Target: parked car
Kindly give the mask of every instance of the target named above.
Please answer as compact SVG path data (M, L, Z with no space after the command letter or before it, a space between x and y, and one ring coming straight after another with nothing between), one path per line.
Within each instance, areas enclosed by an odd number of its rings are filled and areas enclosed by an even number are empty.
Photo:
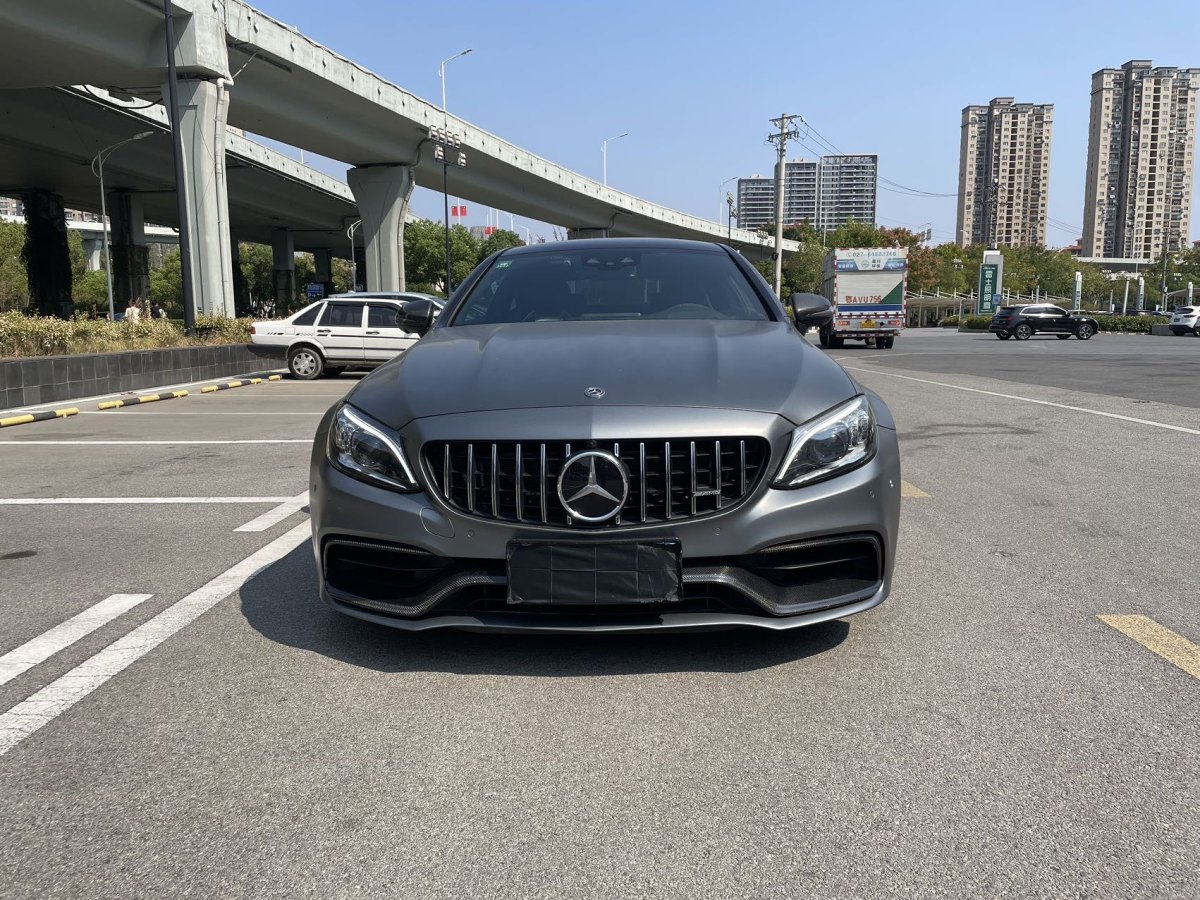
M286 348L287 364L293 376L302 379L314 379L323 375L334 376L350 368L372 368L390 360L416 343L420 335L407 325L405 310L415 300L436 311L445 305L441 299L418 293L356 293L336 295L312 304L284 319L253 322L250 329L252 344Z
M1012 337L1018 340L1027 340L1035 334L1052 334L1064 341L1073 335L1080 340L1088 340L1100 330L1097 320L1078 311L1070 312L1056 306L1044 304L1002 307L992 319L988 330L1004 341Z
M407 315L422 341L366 377L320 421L311 460L311 511L319 593L337 611L409 631L449 627L506 631L644 631L741 626L785 630L862 612L882 602L890 590L899 519L900 462L894 421L885 404L801 336L806 327L828 323L833 311L824 297L799 293L790 298L796 328L766 282L744 258L725 246L686 241L614 238L517 247L494 254L477 267L435 324L431 304L408 303Z
M1169 324L1172 334L1179 335L1191 334L1200 336L1200 306L1188 306L1176 308Z

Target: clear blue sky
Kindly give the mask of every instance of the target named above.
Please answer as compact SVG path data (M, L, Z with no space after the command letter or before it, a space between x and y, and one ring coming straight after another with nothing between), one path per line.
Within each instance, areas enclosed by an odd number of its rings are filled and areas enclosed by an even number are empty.
M1075 241L1082 218L1091 72L1142 57L1161 65L1200 66L1200 1L1070 3L1021 0L1000 4L842 2L764 2L742 6L726 2L659 0L594 2L398 2L394 0L256 0L259 8L424 99L440 103L438 61L470 46L474 53L447 65L448 106L454 114L570 169L600 179L602 139L628 130L629 136L608 145L609 185L691 214L717 218L724 179L771 171L774 151L765 141L770 119L784 112L803 115L816 130L845 152L879 153L881 176L923 191L952 194L957 188L960 109L999 96L1055 105L1050 184L1050 216L1075 227L1048 229L1048 244L1062 246ZM953 240L954 200L905 196L880 189L879 224L918 228L931 221L936 243ZM417 190L414 212L441 219L440 195ZM1191 240L1200 239L1200 208L1193 202ZM472 207L468 224L483 224L483 209ZM789 156L816 155L798 146Z

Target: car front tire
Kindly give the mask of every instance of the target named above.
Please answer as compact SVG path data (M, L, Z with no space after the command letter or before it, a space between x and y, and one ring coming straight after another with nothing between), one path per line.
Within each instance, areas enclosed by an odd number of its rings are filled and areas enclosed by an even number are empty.
M1028 340L1033 334L1033 329L1028 324L1021 324L1014 330L1013 335L1017 340L1022 341Z
M1076 337L1080 340L1085 341L1090 339L1094 333L1092 327L1086 324L1080 325L1076 333Z
M320 353L312 347L306 346L300 346L290 350L288 356L288 364L289 370L294 377L301 380L314 380L320 376L324 367L324 361Z

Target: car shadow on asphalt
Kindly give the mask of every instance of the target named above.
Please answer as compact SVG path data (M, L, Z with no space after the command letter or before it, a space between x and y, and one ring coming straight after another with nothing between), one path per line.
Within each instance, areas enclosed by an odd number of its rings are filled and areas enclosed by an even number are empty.
M434 672L542 677L616 675L679 672L743 672L772 667L826 652L840 645L850 632L848 624L839 620L783 633L753 629L671 634L615 635L501 635L442 630L419 633L404 632L336 613L325 605L317 595L315 565L307 542L248 582L240 591L241 609L248 623L266 638L286 646L317 653L345 663L382 672Z

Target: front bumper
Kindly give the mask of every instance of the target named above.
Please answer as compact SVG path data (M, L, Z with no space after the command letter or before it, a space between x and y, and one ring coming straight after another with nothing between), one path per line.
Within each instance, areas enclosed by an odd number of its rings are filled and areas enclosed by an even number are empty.
M482 519L456 512L431 493L400 494L364 484L331 467L325 456L326 423L322 424L315 443L309 487L314 546L322 598L337 611L402 630L419 631L445 627L488 631L627 632L750 626L778 630L801 627L867 610L885 600L890 588L899 518L900 466L895 431L880 427L877 456L865 466L828 481L791 491L771 489L767 477L744 502L723 513L666 523L590 530L521 525ZM506 555L509 541L647 541L676 538L682 547L684 597L676 602L596 607L513 605L507 599ZM781 458L773 452L771 472ZM773 451L787 443L773 440Z

